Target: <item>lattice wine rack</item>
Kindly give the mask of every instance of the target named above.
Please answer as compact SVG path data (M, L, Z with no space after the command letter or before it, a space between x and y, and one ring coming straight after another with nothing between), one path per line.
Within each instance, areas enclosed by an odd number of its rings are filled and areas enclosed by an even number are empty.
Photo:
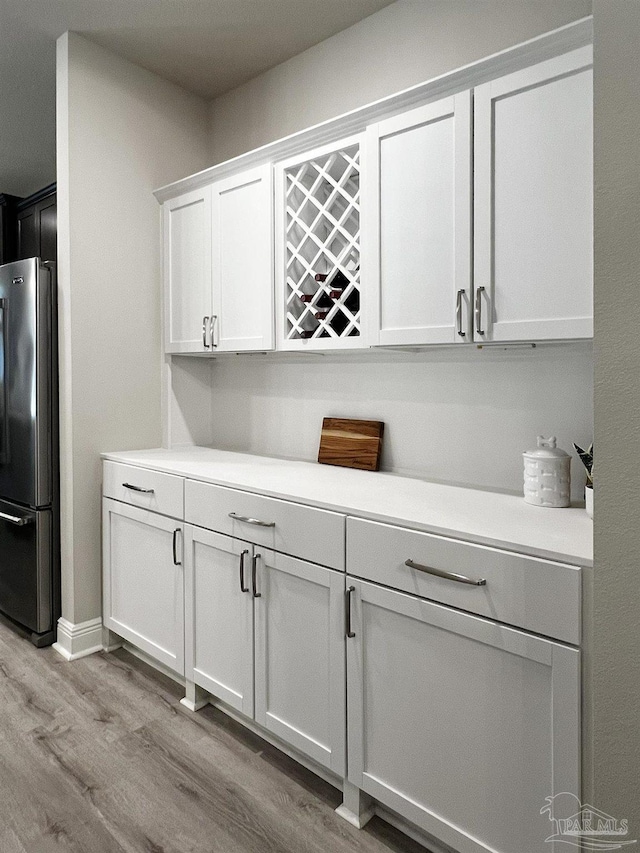
M287 340L324 339L326 344L347 338L358 338L361 332L360 311L360 147L355 144L285 169L284 180L286 201L285 216L286 240L286 312L285 335Z

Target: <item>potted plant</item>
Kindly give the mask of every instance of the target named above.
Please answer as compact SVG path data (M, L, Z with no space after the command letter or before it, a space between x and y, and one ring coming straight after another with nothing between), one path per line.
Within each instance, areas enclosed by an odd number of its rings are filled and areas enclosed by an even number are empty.
M573 445L586 471L587 480L585 486L585 508L588 515L593 519L593 463L594 459L593 454L593 443L585 450L574 443Z

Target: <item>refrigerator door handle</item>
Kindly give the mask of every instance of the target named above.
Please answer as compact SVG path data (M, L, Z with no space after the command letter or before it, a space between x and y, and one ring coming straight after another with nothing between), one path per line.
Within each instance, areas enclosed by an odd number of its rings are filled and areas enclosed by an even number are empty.
M0 520L4 520L9 522L18 526L24 526L34 522L33 516L24 516L22 517L10 515L0 511Z

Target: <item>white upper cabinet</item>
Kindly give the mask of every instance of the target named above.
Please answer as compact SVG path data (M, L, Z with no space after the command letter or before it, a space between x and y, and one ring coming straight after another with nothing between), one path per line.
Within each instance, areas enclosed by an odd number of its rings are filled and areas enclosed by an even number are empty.
M211 195L210 186L187 193L165 202L163 208L164 276L164 309L165 351L171 353L205 352L205 341L211 314Z
M211 353L229 351L264 350L273 348L273 291L272 178L271 165L246 171L165 202L164 211L165 351L171 353Z
M273 298L272 171L270 165L266 165L212 184L213 290L212 349L216 351L244 351L267 350L273 348Z
M285 350L348 348L368 346L361 307L360 241L363 206L360 193L360 174L364 167L361 135L308 152L278 164L276 170L276 279L278 294L278 348Z
M523 68L520 55L513 72L474 87L474 70L466 69L462 91L408 109L404 94L391 98L383 110L377 104L335 122L330 132L315 128L238 162L269 162L234 172L231 164L212 169L206 186L164 201L165 350L170 353L206 353L277 350L341 350L375 345L400 346L579 339L593 336L593 122L592 47L586 46ZM485 61L476 71L482 81L506 67ZM364 131L341 139L338 134L354 126ZM423 100L433 98L433 90L425 89Z
M395 345L464 342L471 338L471 209L472 202L471 93L467 91L369 126L367 134L368 172L364 176L369 190L369 202L376 214L370 217L369 247L376 247L365 260L363 275L371 287L374 343Z
M484 84L475 89L474 117L475 125L474 266L475 302L475 340L484 341L534 340L590 337L593 333L592 312L592 191L592 48L585 47Z

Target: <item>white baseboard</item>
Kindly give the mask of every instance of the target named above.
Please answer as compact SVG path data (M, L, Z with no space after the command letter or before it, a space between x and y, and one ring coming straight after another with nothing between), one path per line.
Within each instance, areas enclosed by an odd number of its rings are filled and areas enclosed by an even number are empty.
M98 617L81 623L72 623L64 618L59 619L57 625L57 642L53 644L53 648L68 661L76 660L102 650L102 619Z

